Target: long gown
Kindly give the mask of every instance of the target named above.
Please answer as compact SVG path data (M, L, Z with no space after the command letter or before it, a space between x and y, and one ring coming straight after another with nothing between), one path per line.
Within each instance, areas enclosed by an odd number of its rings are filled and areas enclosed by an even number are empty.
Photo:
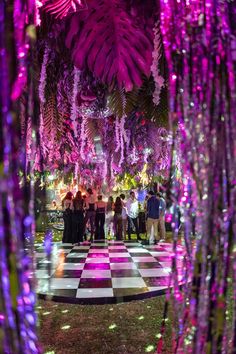
M63 214L64 224L64 228L62 242L65 243L73 243L72 234L72 207L73 209L72 201L70 200L65 200L64 203L64 210Z
M72 243L76 243L83 242L84 228L84 203L83 199L79 200L74 200L73 205L72 223Z
M104 232L105 219L106 203L102 201L97 203L96 213L95 224L96 231L95 232L95 239L98 240L105 239L105 230Z

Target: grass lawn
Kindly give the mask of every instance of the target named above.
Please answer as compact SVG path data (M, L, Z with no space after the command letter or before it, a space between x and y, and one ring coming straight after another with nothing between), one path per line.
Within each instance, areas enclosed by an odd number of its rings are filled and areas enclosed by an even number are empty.
M38 306L40 325L40 338L43 349L43 353L58 354L123 354L150 353L155 353L156 349L157 337L160 329L165 298L164 296L154 298L145 300L113 305L78 305L54 303L49 301L39 301ZM172 354L171 345L171 324L169 320L166 327L165 342L163 353L168 353Z

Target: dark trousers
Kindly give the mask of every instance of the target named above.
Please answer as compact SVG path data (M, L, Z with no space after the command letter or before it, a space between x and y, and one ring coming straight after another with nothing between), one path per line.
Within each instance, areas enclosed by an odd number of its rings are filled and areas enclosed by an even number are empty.
M138 218L132 218L128 216L128 236L130 240L131 238L131 234L134 227L135 229L135 231L137 235L138 240L139 238L139 233Z
M114 217L114 222L115 236L117 240L122 240L122 229L123 231L122 215L120 214L115 214Z
M99 240L100 239L105 239L104 225L105 223L105 213L96 213L95 224L95 239Z
M73 243L83 242L84 226L84 220L83 211L74 211L72 215L72 237Z
M64 224L64 228L62 242L65 243L73 243L72 234L72 211L68 209L64 211L63 216Z
M85 227L87 223L89 220L91 231L91 238L93 238L95 230L95 217L96 213L97 212L93 211L88 210L86 213L85 220Z

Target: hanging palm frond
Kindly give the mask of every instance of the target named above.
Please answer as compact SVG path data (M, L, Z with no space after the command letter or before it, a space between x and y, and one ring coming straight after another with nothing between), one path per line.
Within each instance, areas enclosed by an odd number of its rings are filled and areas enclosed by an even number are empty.
M160 95L160 101L159 105L155 105L153 101L153 94L155 86L153 78L143 78L143 84L141 88L136 88L132 91L126 93L124 89L116 90L109 96L108 100L108 104L110 109L114 115L120 118L124 115L130 115L134 111L143 112L144 117L148 120L155 122L159 126L168 127L168 104L167 89L165 88L162 89Z
M88 9L80 13L73 15L70 22L66 42L67 47L71 49L74 63L81 70L88 68L99 80L110 87L123 88L127 91L131 91L135 86L140 87L142 84L142 75L149 76L152 62L153 40L153 34L150 30L150 21L147 20L143 28L139 27L137 16L132 16L131 11L128 11L127 0L89 0Z
M55 95L51 95L47 100L46 104L43 106L42 111L43 127L43 131L44 141L42 142L47 150L50 150L52 148L53 144L57 144L57 142L60 138L63 133L62 129L62 125L60 121L60 117L61 118L58 114L56 103L56 99Z
M90 119L86 119L85 122L85 133L89 144L93 145L94 144L94 140L97 135L99 135L99 132L97 128L96 120ZM84 117L83 119L85 119Z
M112 94L109 96L108 101L108 106L113 113L113 114L119 118L120 118L123 116L124 116L126 109L126 103L127 103L125 90L123 89L116 89L118 90L114 90Z
M156 123L157 127L158 126L168 127L168 111L167 94L167 90L163 89L161 92L160 96L161 96L160 102L158 106L153 103L153 98L152 93L148 92L148 88L143 85L139 92L138 99L138 105L139 109L144 115L147 119L152 121Z
M44 2L43 2L45 5L43 9L47 12L55 16L56 19L61 19L68 16L69 14L85 9L87 5L85 1L79 0L54 0L52 1L48 0L44 0Z
M138 94L139 90L135 89L134 90L126 93L126 103L125 112L127 116L131 114L133 110L134 111L137 108L138 104Z

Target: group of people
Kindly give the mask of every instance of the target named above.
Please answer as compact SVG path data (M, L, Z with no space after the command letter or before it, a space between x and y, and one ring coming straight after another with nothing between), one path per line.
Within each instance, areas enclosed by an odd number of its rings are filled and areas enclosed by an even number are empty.
M87 240L87 230L88 224L90 231L90 241L114 237L118 240L125 240L128 233L128 239L131 239L131 234L134 230L138 240L151 244L165 238L165 201L160 194L155 195L151 190L147 196L144 205L144 209L146 216L146 224L147 238L143 241L140 236L139 227L139 204L132 190L127 201L124 193L114 199L111 195L105 203L101 194L96 198L91 188L88 188L87 195L83 195L79 190L73 198L72 192L68 192L62 202L64 223L63 242L68 243L79 244Z

